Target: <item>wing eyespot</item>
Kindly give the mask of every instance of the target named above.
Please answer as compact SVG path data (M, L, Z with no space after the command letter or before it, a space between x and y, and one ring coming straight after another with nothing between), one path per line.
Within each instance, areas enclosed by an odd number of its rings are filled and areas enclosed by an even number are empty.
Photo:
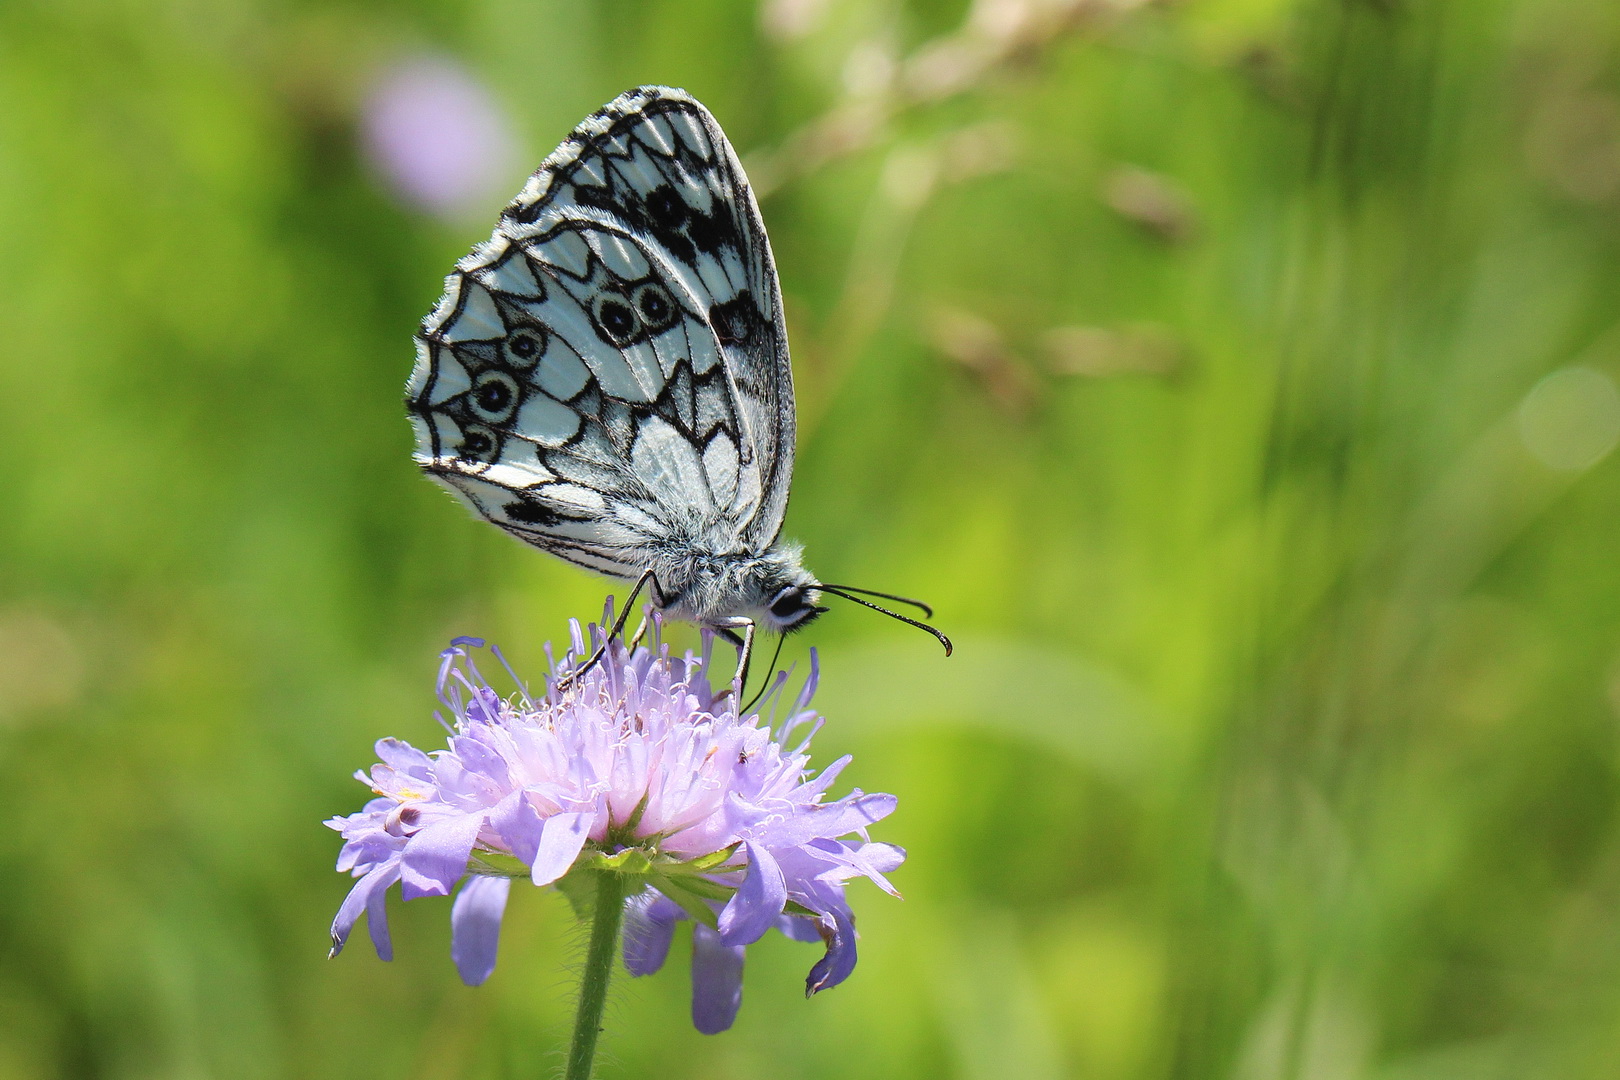
M514 367L523 368L533 367L545 352L547 341L544 331L538 328L520 327L509 333L503 343L503 352L508 362Z
M635 342L641 329L641 323L633 307L620 294L610 293L596 298L592 305L593 318L600 335L615 347L623 348Z
M676 310L675 304L667 290L657 281L649 281L638 287L633 294L634 305L642 320L651 331L660 332L675 322Z
M520 401L521 392L515 379L504 371L488 371L481 375L474 384L470 396L472 411L481 419L495 423L503 422L511 417Z
M463 428L461 441L459 447L459 457L465 460L486 464L492 463L499 455L499 438L493 431L481 425L469 424Z

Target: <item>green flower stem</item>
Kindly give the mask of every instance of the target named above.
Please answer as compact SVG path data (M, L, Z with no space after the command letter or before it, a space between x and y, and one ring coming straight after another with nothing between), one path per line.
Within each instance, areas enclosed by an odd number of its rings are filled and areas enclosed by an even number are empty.
M594 874L596 881L596 902L576 1018L564 1080L590 1080L609 983L617 951L623 911L624 894L619 874L609 871L599 871Z

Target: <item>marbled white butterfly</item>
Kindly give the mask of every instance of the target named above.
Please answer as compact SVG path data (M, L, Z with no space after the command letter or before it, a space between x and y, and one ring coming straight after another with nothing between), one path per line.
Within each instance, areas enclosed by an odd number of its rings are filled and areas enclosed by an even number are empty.
M546 160L502 213L492 236L457 263L440 301L422 323L407 398L419 465L484 518L522 540L583 567L651 587L653 602L667 614L714 629L740 646L739 676L744 678L755 625L785 632L805 626L823 612L822 593L843 596L930 631L950 650L950 642L935 629L848 594L854 592L912 603L901 597L821 583L802 565L799 546L780 540L794 458L795 414L791 370L776 272L759 210L736 154L709 111L682 90L654 86L632 89L584 120Z

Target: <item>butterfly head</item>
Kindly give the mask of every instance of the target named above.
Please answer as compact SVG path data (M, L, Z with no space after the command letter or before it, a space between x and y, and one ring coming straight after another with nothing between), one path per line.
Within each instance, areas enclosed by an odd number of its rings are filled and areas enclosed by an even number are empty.
M784 585L772 596L766 610L766 621L778 632L784 633L801 628L828 610L816 603L820 596L812 580L808 583Z
M819 605L820 593L816 578L801 565L796 549L778 549L757 565L754 593L760 599L754 621L779 633L787 633L804 627L828 609Z

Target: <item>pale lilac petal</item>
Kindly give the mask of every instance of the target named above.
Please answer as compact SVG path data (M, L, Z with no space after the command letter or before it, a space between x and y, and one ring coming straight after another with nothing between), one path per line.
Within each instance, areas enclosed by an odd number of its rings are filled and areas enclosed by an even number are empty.
M856 857L873 872L886 874L895 871L906 859L906 850L898 845L884 842L867 842L855 851Z
M464 983L470 986L482 985L495 968L500 929L511 883L510 878L472 875L456 895L451 914L452 938L451 948L452 958Z
M349 873L356 870L363 872L368 871L373 865L396 857L403 848L405 839L388 833L377 825L375 814L371 821L352 819L345 822L342 829L345 842L340 851L336 866L338 872Z
M905 850L891 844L871 842L855 847L840 841L820 839L810 841L804 846L813 856L826 859L833 865L815 876L824 881L841 881L857 875L866 877L890 895L899 897L900 893L885 876L885 872L894 870L904 862Z
M430 775L432 766L432 759L425 753L400 740L391 737L378 740L373 748L381 762L398 772L419 775Z
M803 801L827 791L853 759L851 755L845 755L827 766L813 779L805 781L795 792L795 797Z
M787 899L786 885L780 866L766 850L750 842L744 844L748 867L744 880L719 915L718 924L721 940L728 945L747 945L759 939L773 924L782 911Z
M897 801L891 794L855 795L835 803L801 806L790 816L768 820L755 830L759 835L752 837L766 843L774 849L800 846L819 838L832 838L858 832L893 812ZM726 811L734 818L761 817L760 812L732 794Z
M544 822L527 797L527 792L520 788L503 798L489 813L488 823L504 840L512 854L525 863L532 865L540 845Z
M700 923L695 923L693 938L692 983L693 988L692 1017L695 1028L702 1034L716 1034L730 1028L740 1007L745 948L741 946L725 946L717 932Z
M540 842L532 864L532 880L537 886L550 884L565 874L573 865L589 837L589 831L594 815L590 813L559 813L546 818Z
M329 956L334 957L341 952L361 913L369 910L373 899L383 897L388 889L400 877L399 861L395 860L376 867L358 881L346 896L331 926L331 948ZM385 924L383 932L383 942L388 940ZM373 927L372 935L375 943L377 934ZM382 959L391 959L391 950ZM379 946L380 955L384 950ZM382 916L385 923L386 912Z
M444 818L424 827L409 839L403 857L402 894L406 900L429 895L448 895L452 887L465 873L472 848L483 823L483 814L464 814Z
M496 748L487 745L477 739L459 736L451 741L456 756L467 772L487 778L488 782L504 789L511 786L510 772L507 763Z
M624 919L622 951L626 968L634 976L649 975L659 970L665 961L672 942L676 922L685 915L680 907L650 888L627 901Z
M393 953L386 909L387 887L383 886L372 890L366 901L367 929L375 950L380 959L386 962L392 960Z

